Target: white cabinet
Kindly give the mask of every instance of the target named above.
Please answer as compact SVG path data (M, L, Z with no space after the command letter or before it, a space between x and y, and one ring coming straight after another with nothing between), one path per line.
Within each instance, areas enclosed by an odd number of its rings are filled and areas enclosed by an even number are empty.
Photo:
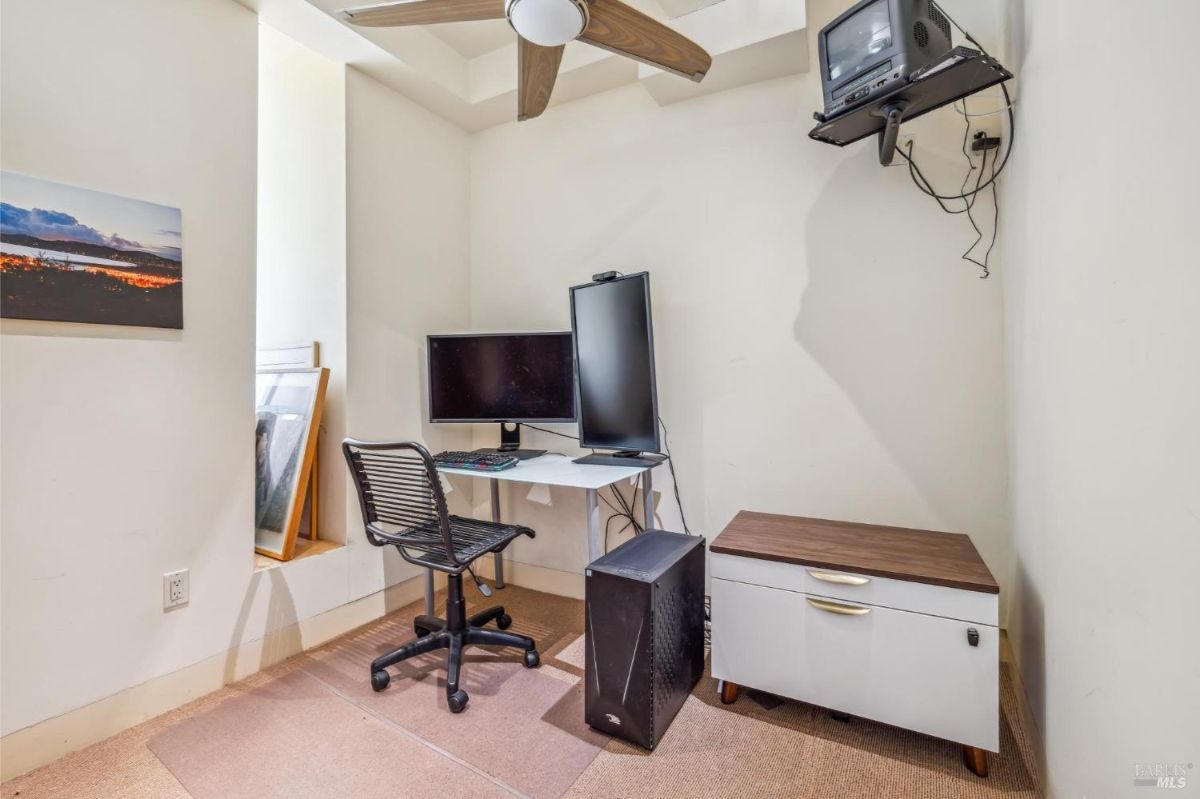
M724 682L723 700L734 701L740 685L961 743L968 768L980 776L987 776L986 751L999 751L999 666L998 585L966 535L741 511L710 546L713 676Z
M712 671L716 678L991 751L998 751L998 684L999 634L998 627L882 606L713 577L712 586Z

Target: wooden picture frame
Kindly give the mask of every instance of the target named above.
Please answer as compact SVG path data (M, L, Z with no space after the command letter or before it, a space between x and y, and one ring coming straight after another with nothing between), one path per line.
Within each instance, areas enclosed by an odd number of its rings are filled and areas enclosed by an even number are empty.
M264 347L257 347L256 352L256 369L292 369L321 367L319 342L313 341L303 343Z
M258 369L256 377L256 477L255 552L286 562L293 557L307 495L315 498L315 492L311 492L318 437L329 375L328 368L303 368L299 369Z

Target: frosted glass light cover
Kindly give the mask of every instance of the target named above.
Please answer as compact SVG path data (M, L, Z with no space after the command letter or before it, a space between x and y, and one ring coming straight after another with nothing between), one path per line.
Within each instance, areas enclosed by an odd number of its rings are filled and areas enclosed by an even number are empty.
M577 38L583 31L587 23L586 12L573 0L509 0L508 15L511 25L521 37L537 45L552 47L563 45Z

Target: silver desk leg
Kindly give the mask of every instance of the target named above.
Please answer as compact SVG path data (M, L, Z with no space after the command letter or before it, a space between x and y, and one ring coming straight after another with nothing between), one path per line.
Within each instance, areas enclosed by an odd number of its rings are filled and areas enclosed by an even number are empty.
M493 478L489 480L490 486L492 521L497 523L501 522L499 485L499 481ZM495 587L502 590L505 586L503 564L503 552L494 552L495 580Z
M597 489L586 489L586 510L588 537L588 564L603 556L603 543L601 539L601 528Z
M434 574L432 569L425 569L424 593L425 603L425 611L426 615L435 616L434 599Z
M654 514L654 505L652 485L652 469L646 469L642 474L642 489L643 513L645 529L655 529Z

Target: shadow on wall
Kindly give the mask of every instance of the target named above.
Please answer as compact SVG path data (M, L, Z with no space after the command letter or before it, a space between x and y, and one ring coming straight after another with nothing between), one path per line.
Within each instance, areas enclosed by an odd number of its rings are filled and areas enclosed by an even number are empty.
M990 374L991 331L974 316L984 307L968 291L995 291L996 286L979 286L975 277L947 268L958 240L934 207L922 207L925 198L916 196L898 205L896 181L878 165L876 148L869 141L860 153L843 161L829 180L807 219L806 238L809 279L794 326L794 336L841 388L894 461L941 519L958 531L975 533L989 513L1002 513L1004 480L999 399L988 394L1000 376ZM893 523L913 523L917 520L898 518Z
M226 661L223 678L226 685L234 682L244 675L264 669L282 660L300 650L302 643L295 604L281 567L278 566L253 572L235 623L232 637L226 653ZM238 649L242 644L248 618L260 585L265 580L269 582L266 633L263 638L259 661L255 666L239 669L238 658Z

